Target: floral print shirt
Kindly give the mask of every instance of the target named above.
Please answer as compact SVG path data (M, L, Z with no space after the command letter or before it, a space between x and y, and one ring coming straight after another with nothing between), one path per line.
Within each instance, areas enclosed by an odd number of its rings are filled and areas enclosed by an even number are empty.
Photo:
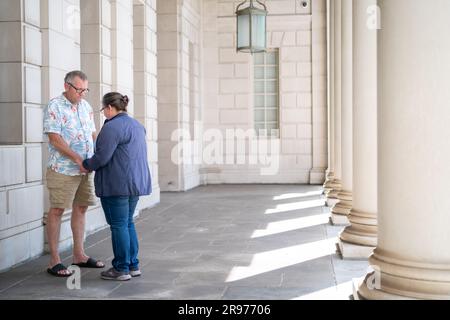
M83 100L76 106L72 105L63 94L50 101L44 111L43 124L44 133L54 133L59 134L72 150L81 156L82 160L92 157L94 153L94 143L92 133L96 131L93 115L93 110L87 101ZM81 175L80 170L78 165L69 158L62 154L48 142L49 155L48 168L59 173L71 176Z

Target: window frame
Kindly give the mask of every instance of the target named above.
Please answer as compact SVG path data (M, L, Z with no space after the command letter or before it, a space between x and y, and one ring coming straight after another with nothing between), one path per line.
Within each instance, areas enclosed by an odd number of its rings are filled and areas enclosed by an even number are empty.
M270 48L265 52L253 54L252 69L252 89L253 128L256 132L256 137L271 138L280 138L280 115L281 117L280 102L280 48ZM267 92L268 83L273 81L275 82L275 88L274 92ZM257 120L256 113L264 109L264 120ZM271 78L267 78L267 70L272 68L275 70L275 76ZM259 96L263 96L263 107L257 106L256 102ZM274 96L274 107L268 105L267 97L269 97ZM275 111L276 120L268 120L270 111ZM275 61L268 61L268 57L267 53L275 53ZM262 78L257 79L257 69L262 67L263 71ZM263 92L257 92L257 83L262 82ZM263 57L263 61L261 62L257 61L259 55ZM272 134L271 130L276 130L276 134ZM276 128L268 129L268 126L273 126ZM263 129L259 126L263 125Z

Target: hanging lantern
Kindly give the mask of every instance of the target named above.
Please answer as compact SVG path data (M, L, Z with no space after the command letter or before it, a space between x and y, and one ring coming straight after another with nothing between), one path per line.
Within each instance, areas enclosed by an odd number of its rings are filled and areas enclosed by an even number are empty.
M239 8L248 2L246 0L237 6L236 12L237 18L237 51L253 53L258 52L266 52L266 24L267 10L265 5L257 0L255 1L264 8L263 9L254 7L254 1L250 0L250 5L243 9Z

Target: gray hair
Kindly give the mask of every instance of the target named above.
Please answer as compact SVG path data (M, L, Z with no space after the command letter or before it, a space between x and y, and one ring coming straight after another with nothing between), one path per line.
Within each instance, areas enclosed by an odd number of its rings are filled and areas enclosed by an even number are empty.
M66 74L65 79L64 77L64 82L67 83L72 83L74 79L78 77L79 78L83 81L87 81L88 79L86 74L81 71L77 70L76 71L72 71Z

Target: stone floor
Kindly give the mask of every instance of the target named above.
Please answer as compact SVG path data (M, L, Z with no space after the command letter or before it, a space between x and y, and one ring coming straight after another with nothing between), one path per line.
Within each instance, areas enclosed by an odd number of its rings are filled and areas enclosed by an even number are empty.
M331 226L328 222L329 209L325 207L320 186L279 185L224 185L199 187L186 193L162 193L160 205L142 213L136 224L140 240L140 255L142 276L126 282L106 281L99 278L100 269L82 269L80 289L69 290L65 278L52 277L45 272L48 261L47 255L26 263L0 275L0 299L211 299L275 300L282 299L349 299L352 293L352 279L365 275L368 265L366 261L342 261L335 252L335 241L342 227ZM110 231L106 229L87 238L86 245L88 254L94 257L104 259L109 265L112 258ZM63 264L71 264L71 252L62 252Z

